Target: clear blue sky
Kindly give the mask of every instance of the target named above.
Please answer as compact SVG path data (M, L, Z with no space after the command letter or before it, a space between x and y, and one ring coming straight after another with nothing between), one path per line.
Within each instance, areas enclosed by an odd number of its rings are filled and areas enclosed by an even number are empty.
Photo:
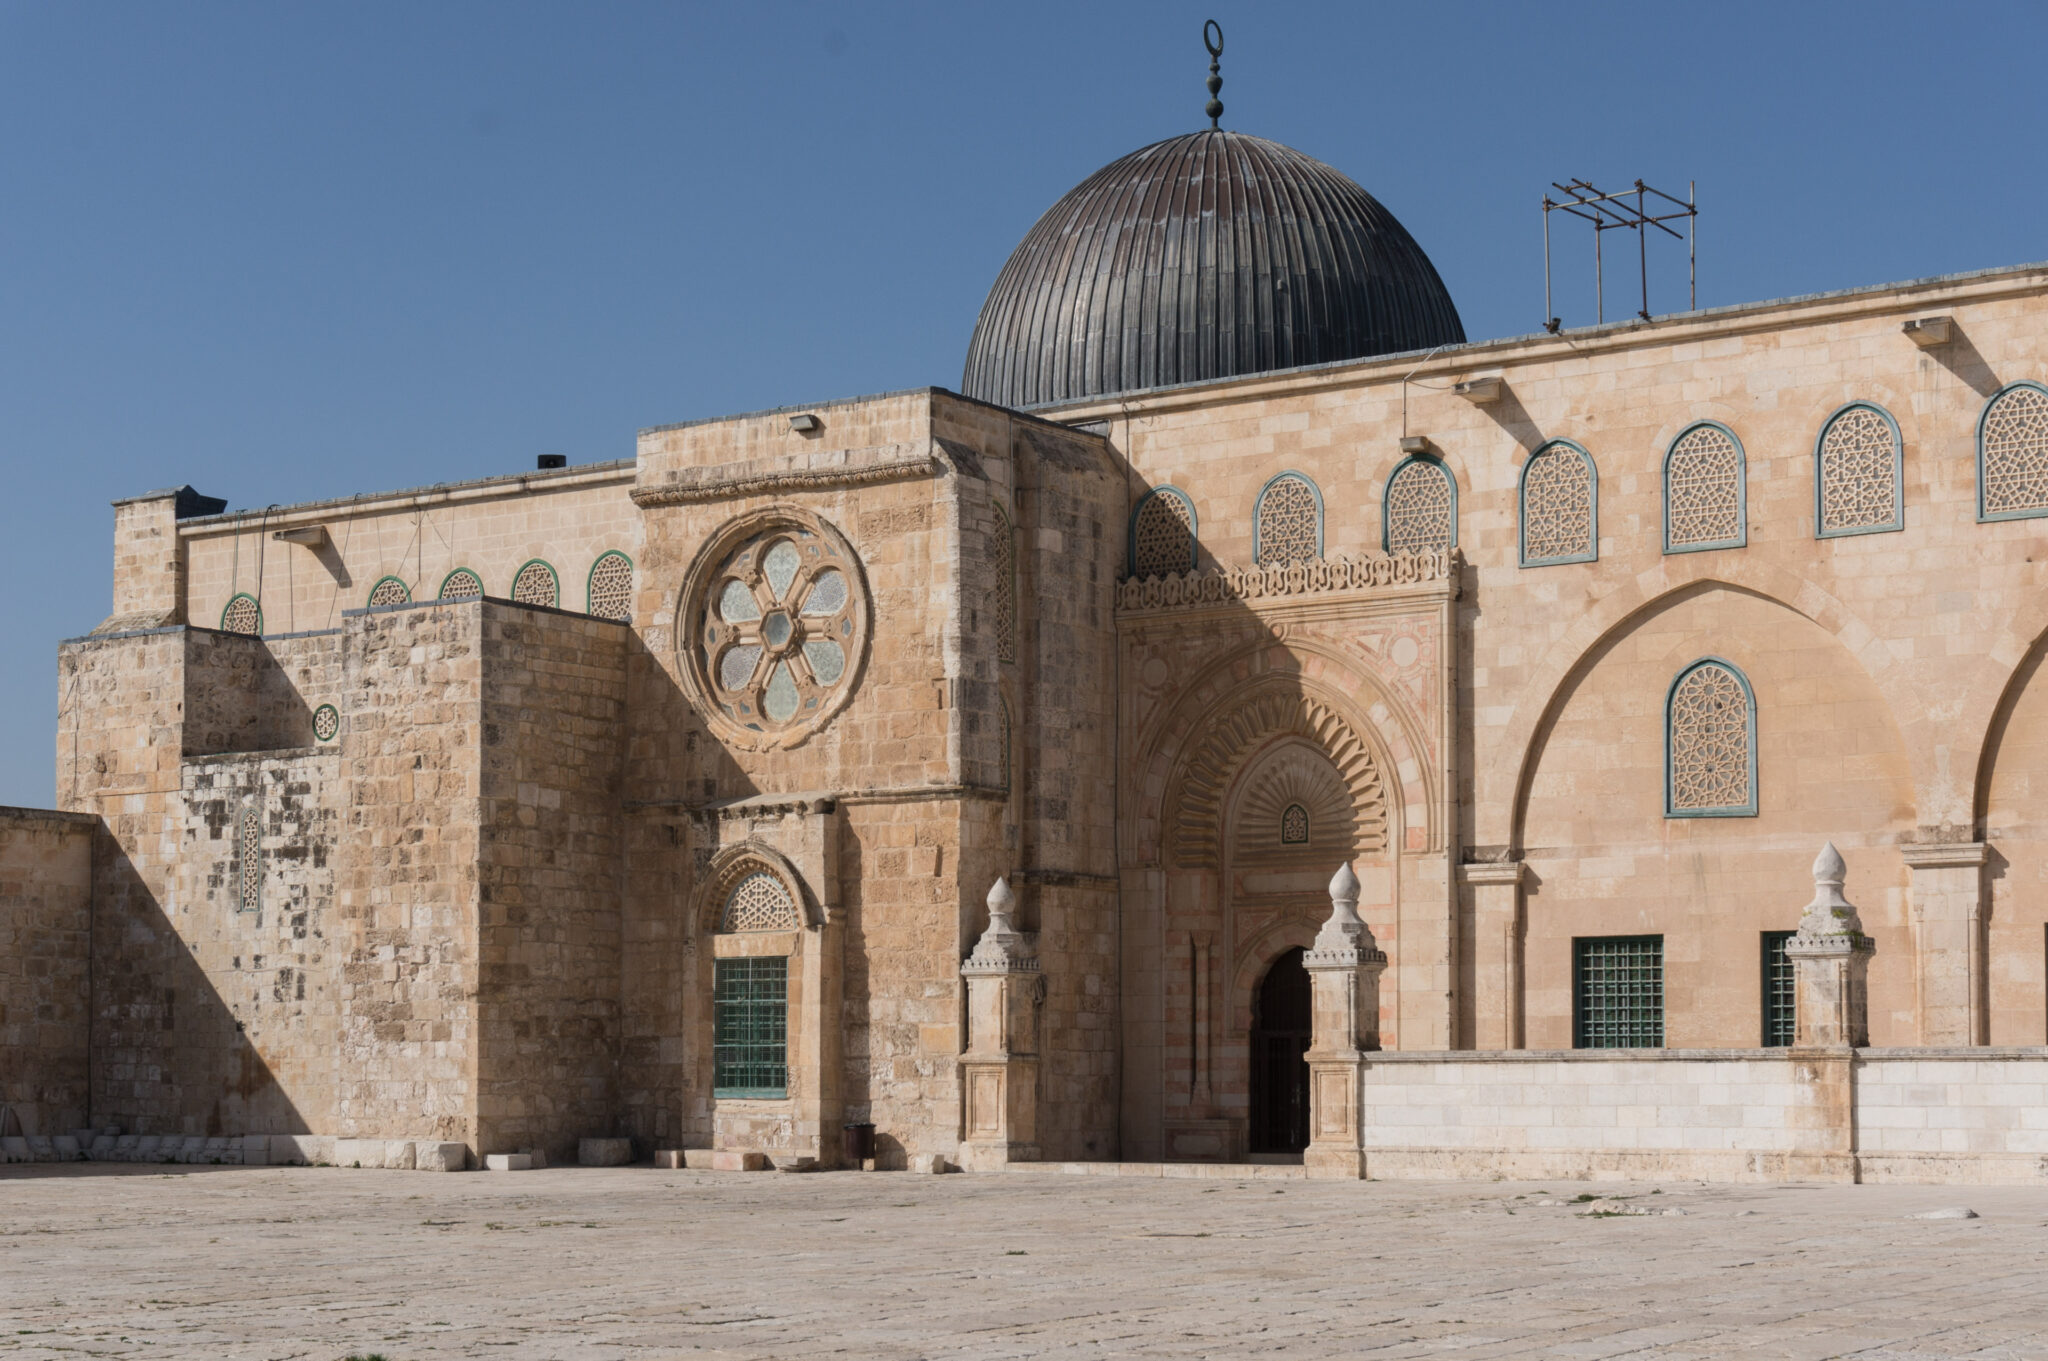
M1356 177L1408 225L1445 277L1474 339L1530 332L1542 322L1540 194L1553 177L1700 187L1703 307L2045 258L2044 4L1105 4L828 4L106 3L0 1L0 610L0 803L51 801L57 640L87 632L109 611L111 498L184 481L242 508L513 471L552 451L581 462L630 456L634 430L652 424L957 379L977 308L1006 255L1044 207L1105 161L1201 123L1204 17L1225 23L1225 125L1292 144ZM1569 324L1592 320L1584 238L1572 238L1560 309ZM1683 306L1682 258L1666 252L1651 308Z

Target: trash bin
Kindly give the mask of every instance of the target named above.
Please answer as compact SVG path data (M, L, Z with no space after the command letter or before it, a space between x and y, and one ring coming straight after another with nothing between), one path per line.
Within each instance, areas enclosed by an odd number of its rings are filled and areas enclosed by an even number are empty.
M854 1170L860 1170L864 1161L875 1157L875 1125L871 1123L850 1123L842 1125L842 1152L844 1164Z

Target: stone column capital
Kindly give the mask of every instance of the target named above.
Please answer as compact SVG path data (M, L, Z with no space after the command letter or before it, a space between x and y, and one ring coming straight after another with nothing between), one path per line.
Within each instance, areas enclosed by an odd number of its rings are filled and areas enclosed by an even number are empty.
M1466 863L1458 866L1458 873L1462 882L1475 886L1504 886L1519 887L1526 880L1527 866L1525 861L1515 859L1495 862Z
M1909 868L1971 868L1983 866L1988 861L1990 846L1985 842L1940 843L1911 842L1900 844L1901 857Z

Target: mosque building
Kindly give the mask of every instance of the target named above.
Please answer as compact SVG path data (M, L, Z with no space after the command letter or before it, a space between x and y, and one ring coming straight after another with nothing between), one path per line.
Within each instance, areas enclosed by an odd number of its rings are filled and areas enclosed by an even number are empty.
M634 1156L733 1166L1300 1162L1316 1175L1608 1175L2014 1180L2048 1175L2048 634L2048 265L2021 267L1475 341L1424 248L1357 182L1303 152L1224 127L1145 146L1087 177L1028 230L987 294L956 391L933 387L644 429L631 458L244 512L183 486L115 502L113 612L59 649L58 810L0 814L0 1135L103 1155L455 1165L626 1138Z

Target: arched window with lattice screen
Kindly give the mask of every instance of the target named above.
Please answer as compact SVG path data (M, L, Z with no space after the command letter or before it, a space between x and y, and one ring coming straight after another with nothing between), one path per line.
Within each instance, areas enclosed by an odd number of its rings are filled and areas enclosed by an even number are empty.
M1698 422L1680 433L1667 450L1663 472L1664 552L1677 553L1744 546L1746 542L1745 454L1732 429L1715 422Z
M1272 478L1261 491L1255 505L1254 530L1254 556L1256 564L1267 566L1320 559L1323 549L1323 504L1316 485L1302 474L1287 471Z
M1597 558L1598 532L1598 473L1592 457L1582 446L1558 439L1541 447L1523 464L1520 487L1520 562L1525 567L1593 561Z
M1704 657L1681 670L1670 685L1666 705L1666 817L1754 816L1757 811L1757 714L1754 694L1745 675L1734 664L1717 657Z
M447 601L479 598L484 594L480 576L470 568L456 568L448 573L441 584L437 599Z
M599 556L593 564L587 580L587 613L593 617L622 622L631 620L633 584L633 562L624 552L610 551Z
M1388 479L1383 496L1383 547L1388 553L1434 551L1454 547L1457 542L1457 496L1455 480L1447 466L1435 458L1418 455L1403 459Z
M260 635L262 631L262 620L260 604L254 597L246 593L235 593L222 611L220 629L226 632L251 635Z
M512 597L518 603L556 608L559 604L559 588L557 575L551 565L543 560L535 559L524 564L515 576Z
M1825 422L1815 445L1815 498L1817 538L1903 530L1902 444L1897 424L1885 409L1863 401L1841 407Z
M411 603L409 588L401 578L387 575L379 579L374 585L367 600L368 607L375 608Z
M994 522L990 532L989 551L993 613L998 661L1015 662L1017 655L1017 560L1015 536L1010 519L998 504L992 507Z
M1197 545L1197 519L1192 499L1178 487L1162 486L1147 493L1136 505L1131 518L1129 559L1131 576L1141 579L1190 572L1195 569Z
M1978 514L1982 521L2048 516L2048 387L2028 380L2007 386L1987 402L1978 424Z

